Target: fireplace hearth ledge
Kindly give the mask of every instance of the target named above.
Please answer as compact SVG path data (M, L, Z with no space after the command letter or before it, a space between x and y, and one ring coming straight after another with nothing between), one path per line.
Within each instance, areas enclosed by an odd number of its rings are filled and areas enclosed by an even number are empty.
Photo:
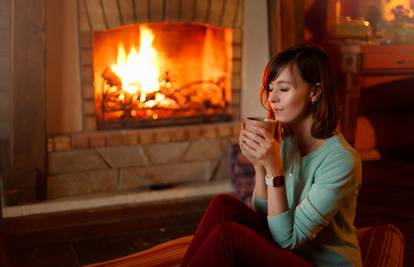
M229 176L228 170L229 150L232 143L237 143L240 130L240 121L233 122L145 129L69 134L65 136L49 137L48 170L48 183L47 188L49 200L80 196L88 194L94 195L98 194L115 193L148 190L149 188L167 184L182 185L197 182L212 182L218 180L227 180Z
M151 203L161 201L165 201L196 197L209 196L221 193L227 193L231 192L231 188L229 180L222 180L206 183L194 183L190 185L180 186L168 189L152 191L138 192L101 194L82 196L72 197L56 200L50 200L33 204L21 205L17 206L3 207L3 217L7 218L59 212L115 206L129 205Z

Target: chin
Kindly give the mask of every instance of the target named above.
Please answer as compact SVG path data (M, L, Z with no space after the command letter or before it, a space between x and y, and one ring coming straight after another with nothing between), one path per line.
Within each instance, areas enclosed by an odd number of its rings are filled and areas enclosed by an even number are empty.
M284 125L291 125L295 123L295 120L293 119L280 116L279 117L275 117L276 120L280 123Z
M284 118L280 116L279 117L275 117L275 121L276 120L281 123L283 124L287 124L290 122Z

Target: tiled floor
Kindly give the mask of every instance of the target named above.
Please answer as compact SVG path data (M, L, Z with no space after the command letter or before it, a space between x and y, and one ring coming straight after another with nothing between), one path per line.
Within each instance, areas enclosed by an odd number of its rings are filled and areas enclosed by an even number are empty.
M7 234L6 241L9 257L13 266L34 266L51 267L80 266L84 264L123 256L171 239L193 233L203 212L209 201L208 197L149 204L96 209L75 212L55 213L51 215L34 215L23 218L6 219L5 226ZM358 227L376 225L384 223L393 223L402 231L406 239L405 266L414 266L414 160L386 160L371 162L364 162L363 186L360 193L356 223Z

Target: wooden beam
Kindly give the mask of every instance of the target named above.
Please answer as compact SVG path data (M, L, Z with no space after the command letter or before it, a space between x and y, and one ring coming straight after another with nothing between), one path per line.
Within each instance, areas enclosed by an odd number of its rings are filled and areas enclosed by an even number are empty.
M12 0L12 7L12 83L11 87L12 93L12 108L11 133L10 168L5 179L6 205L22 204L46 198L47 149L46 144L46 84L45 80L46 48L46 0L34 0L30 1L20 0Z
M280 32L281 24L280 9L281 5L279 0L267 0L268 19L268 23L269 45L269 50L270 55L274 55L275 54L281 50L281 30Z
M294 0L290 1L286 0L267 0L268 9L269 39L270 54L272 55L286 48L295 44L300 44L304 42L304 0Z

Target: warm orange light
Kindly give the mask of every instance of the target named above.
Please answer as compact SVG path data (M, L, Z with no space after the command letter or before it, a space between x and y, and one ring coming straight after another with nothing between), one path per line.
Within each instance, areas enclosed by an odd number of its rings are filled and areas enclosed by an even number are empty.
M159 65L157 59L157 51L152 45L154 38L153 32L148 28L144 26L140 26L140 44L139 51L134 47L132 47L127 55L122 43L118 47L117 63L112 65L111 69L120 79L122 83L122 89L130 94L134 94L138 92L140 96L139 99L141 102L145 102L147 94L155 92L159 90Z
M390 21L395 18L391 11L394 8L398 6L402 6L406 9L411 11L409 12L413 12L411 10L410 0L390 0L385 2L384 14L385 20ZM413 14L408 14L411 15Z
M114 125L119 121L127 121L128 126L147 124L149 120L167 120L171 118L183 118L196 117L201 120L213 118L213 120L227 118L231 101L231 76L232 40L231 30L197 25L187 25L179 23L163 24L152 23L126 26L118 29L94 32L93 45L93 58L94 82L96 101L96 110L102 127L121 127Z

